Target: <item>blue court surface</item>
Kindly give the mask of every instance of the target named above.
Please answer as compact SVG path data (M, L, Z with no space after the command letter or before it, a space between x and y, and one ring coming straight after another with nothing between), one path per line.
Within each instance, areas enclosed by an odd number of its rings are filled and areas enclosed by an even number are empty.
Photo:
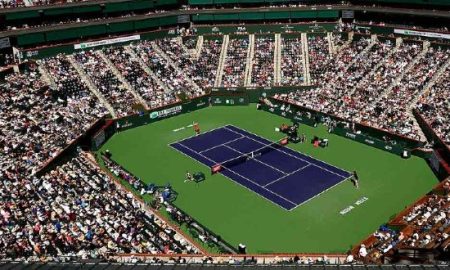
M346 171L298 152L286 147L273 146L273 142L261 137L231 125L223 127L192 137L171 144L172 147L209 167L219 164L224 164L223 169L219 172L235 182L251 190L287 210L291 210L347 179L351 174ZM246 156L245 160L240 160L241 156Z

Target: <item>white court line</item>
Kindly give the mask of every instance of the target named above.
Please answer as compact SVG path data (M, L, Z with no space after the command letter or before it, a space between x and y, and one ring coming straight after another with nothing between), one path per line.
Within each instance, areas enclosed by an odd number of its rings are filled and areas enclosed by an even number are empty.
M198 135L196 134L193 135L186 138L184 138L174 142L167 144L169 145L173 144L180 143L189 139L191 139L195 137L210 133L216 130L224 128L226 126L220 126L222 127L217 127L213 129L207 131ZM240 134L238 135L245 136L241 134ZM237 134L236 132L233 133Z
M222 146L226 146L226 144L233 142L234 142L243 138L247 138L245 137L247 136L241 135L242 136L236 139L231 140L223 143L219 145L217 145L213 147L203 150L197 153L201 153L206 152L211 150Z
M263 189L267 191L292 204L295 206L297 205L297 204L272 191L247 178L232 170L225 167L224 168L250 182ZM217 163L217 162L208 157L205 156L182 144L178 144L181 146L203 157L204 158L209 160L209 161ZM256 193L258 192L251 190ZM282 206L278 204L277 204L278 206ZM276 204L275 202L272 201L272 202Z
M315 160L319 162L324 163L330 166L340 170L349 173L351 176L352 172L351 174L350 172L333 165L318 159L309 155L287 147L288 148L293 151L297 152L303 155ZM266 139L254 133L250 132L246 130L243 130L244 131L253 135L259 138ZM235 126L231 124L227 125L230 126L231 126L237 129L242 130L238 127ZM244 136L249 137L244 134L238 133ZM314 164L315 166L320 167L320 166ZM227 128L228 130L232 131L234 130L231 130ZM345 176L340 175L340 176L345 177ZM290 153L285 153L288 154ZM238 132L234 132L236 133ZM284 152L283 150L282 152Z
M344 178L348 178L347 177L331 171L317 164L309 162L299 157L293 155L284 151L283 150L278 148L272 147L275 151L277 151L281 152L298 160L299 160L303 161L312 165L320 168L331 173L339 176ZM232 130L226 127L223 127L226 129L237 134L244 136L253 141L261 143L255 139L247 136L246 135ZM326 162L324 162L310 156L306 155L305 155L319 162L324 163ZM248 133L252 134L257 137L265 140L267 140L253 133L249 132ZM342 171L346 171L327 163L326 164L331 166ZM295 151L298 153L300 153L301 152ZM238 129L240 128L234 127ZM300 154L304 155L303 154L303 153Z
M297 205L293 208L287 211L292 211L298 207L304 204L305 204L311 200L319 196L333 188L351 178L353 177L351 176L348 177L343 179L339 182L332 186L324 190L310 198L301 203Z
M311 165L315 166L342 177L344 178L341 181L317 194L305 201L299 204L293 202L272 191L260 186L261 185L257 184L250 180L229 169L228 170L235 174L256 185L270 192L295 206L294 208L288 209L277 203L267 198L255 191L247 187L233 179L227 176L226 177L241 186L263 198L280 207L288 211L292 211L298 207L319 196L325 192L329 190L351 178L351 176L345 177L341 175L324 168L316 164L307 161L303 159L281 150L281 149L273 148L277 151L281 152L298 160L301 160ZM250 139L262 145L265 145L260 141L258 141L246 135L230 129L226 126L231 126L239 130L243 129L241 129L233 125L229 124L229 125L218 127L210 130L201 134L206 134L219 129L223 128L228 130L234 133ZM192 159L192 157L180 151L171 145L174 144L178 144L183 147L196 154L199 154L199 153L185 146L184 144L180 143L191 138L198 136L199 135L194 135L187 138L185 138L169 144L173 148L184 155ZM330 166L345 172L350 173L347 171L339 168L335 166L319 160L306 154L302 153L301 154L319 162L324 163ZM263 138L256 134L248 131L244 129L243 131L251 134L268 142L268 140ZM215 163L217 162L200 154L203 157ZM204 163L194 158L197 162L206 166ZM291 149L288 147L291 151L297 151Z
M288 174L287 173L276 168L259 160L255 158L253 158L251 159L262 164L266 166L283 174L284 175ZM248 154L241 152L238 150L231 147L227 145L223 145L226 147L232 150L244 155L248 155ZM258 150L257 148L256 150Z
M222 175L229 179L234 183L246 189L251 192L264 199L279 207L283 208L285 210L290 211L290 210L275 202L263 196L257 192L247 187L228 176ZM169 144L170 147L174 149L178 152L182 154L188 158L192 160L192 159L204 166L208 167L206 164L181 151L173 146ZM172 143L175 144L179 144L180 146L184 146L182 144L178 143Z
M281 180L298 172L310 166L312 164L309 164L292 172L271 182L265 185L264 187L266 187Z

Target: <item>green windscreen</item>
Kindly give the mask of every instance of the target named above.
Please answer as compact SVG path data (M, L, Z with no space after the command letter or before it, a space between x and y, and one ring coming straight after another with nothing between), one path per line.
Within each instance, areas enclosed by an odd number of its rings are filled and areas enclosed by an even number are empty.
M20 46L24 45L28 45L32 44L41 43L45 42L45 37L44 33L32 33L34 34L29 34L21 35L17 37L17 44Z
M31 11L17 12L10 13L7 13L5 17L6 20L15 20L32 18L36 18L40 16L39 12L35 10Z

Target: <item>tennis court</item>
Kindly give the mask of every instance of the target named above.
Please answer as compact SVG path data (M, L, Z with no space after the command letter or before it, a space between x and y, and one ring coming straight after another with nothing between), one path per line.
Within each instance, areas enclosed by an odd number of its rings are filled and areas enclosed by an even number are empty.
M172 147L209 167L213 167L220 163L222 168L219 172L232 180L287 210L291 210L338 184L350 177L351 173L303 154L231 125L227 125L196 136L185 139L171 144Z

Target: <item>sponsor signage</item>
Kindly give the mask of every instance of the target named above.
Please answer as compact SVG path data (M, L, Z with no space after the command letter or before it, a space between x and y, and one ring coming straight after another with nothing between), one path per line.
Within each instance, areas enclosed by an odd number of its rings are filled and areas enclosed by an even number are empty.
M339 212L341 215L345 215L352 211L354 209L358 206L362 205L364 203L368 200L368 198L364 196L359 199L352 205L348 206L344 209Z
M352 133L347 132L345 135L347 135L345 136L353 139L357 138L356 137L356 135Z
M132 36L120 37L118 38L101 40L97 41L82 43L76 44L74 45L74 49L85 49L94 47L107 45L126 42L140 40L140 35L134 35Z
M432 38L446 39L450 39L450 34L439 33L435 32L427 32L411 30L403 29L394 29L394 33L398 34L414 36L420 36Z
M180 106L177 106L162 110L158 111L151 112L149 115L150 119L153 119L164 118L168 116L174 115L182 112L182 105L178 105Z
M28 58L36 56L38 56L39 52L40 51L34 50L30 51L26 51L26 57Z
M11 46L10 42L9 37L4 37L6 38L0 38L0 49L4 48L8 48L11 47Z
M206 102L200 102L196 104L196 107L202 107L206 105Z

